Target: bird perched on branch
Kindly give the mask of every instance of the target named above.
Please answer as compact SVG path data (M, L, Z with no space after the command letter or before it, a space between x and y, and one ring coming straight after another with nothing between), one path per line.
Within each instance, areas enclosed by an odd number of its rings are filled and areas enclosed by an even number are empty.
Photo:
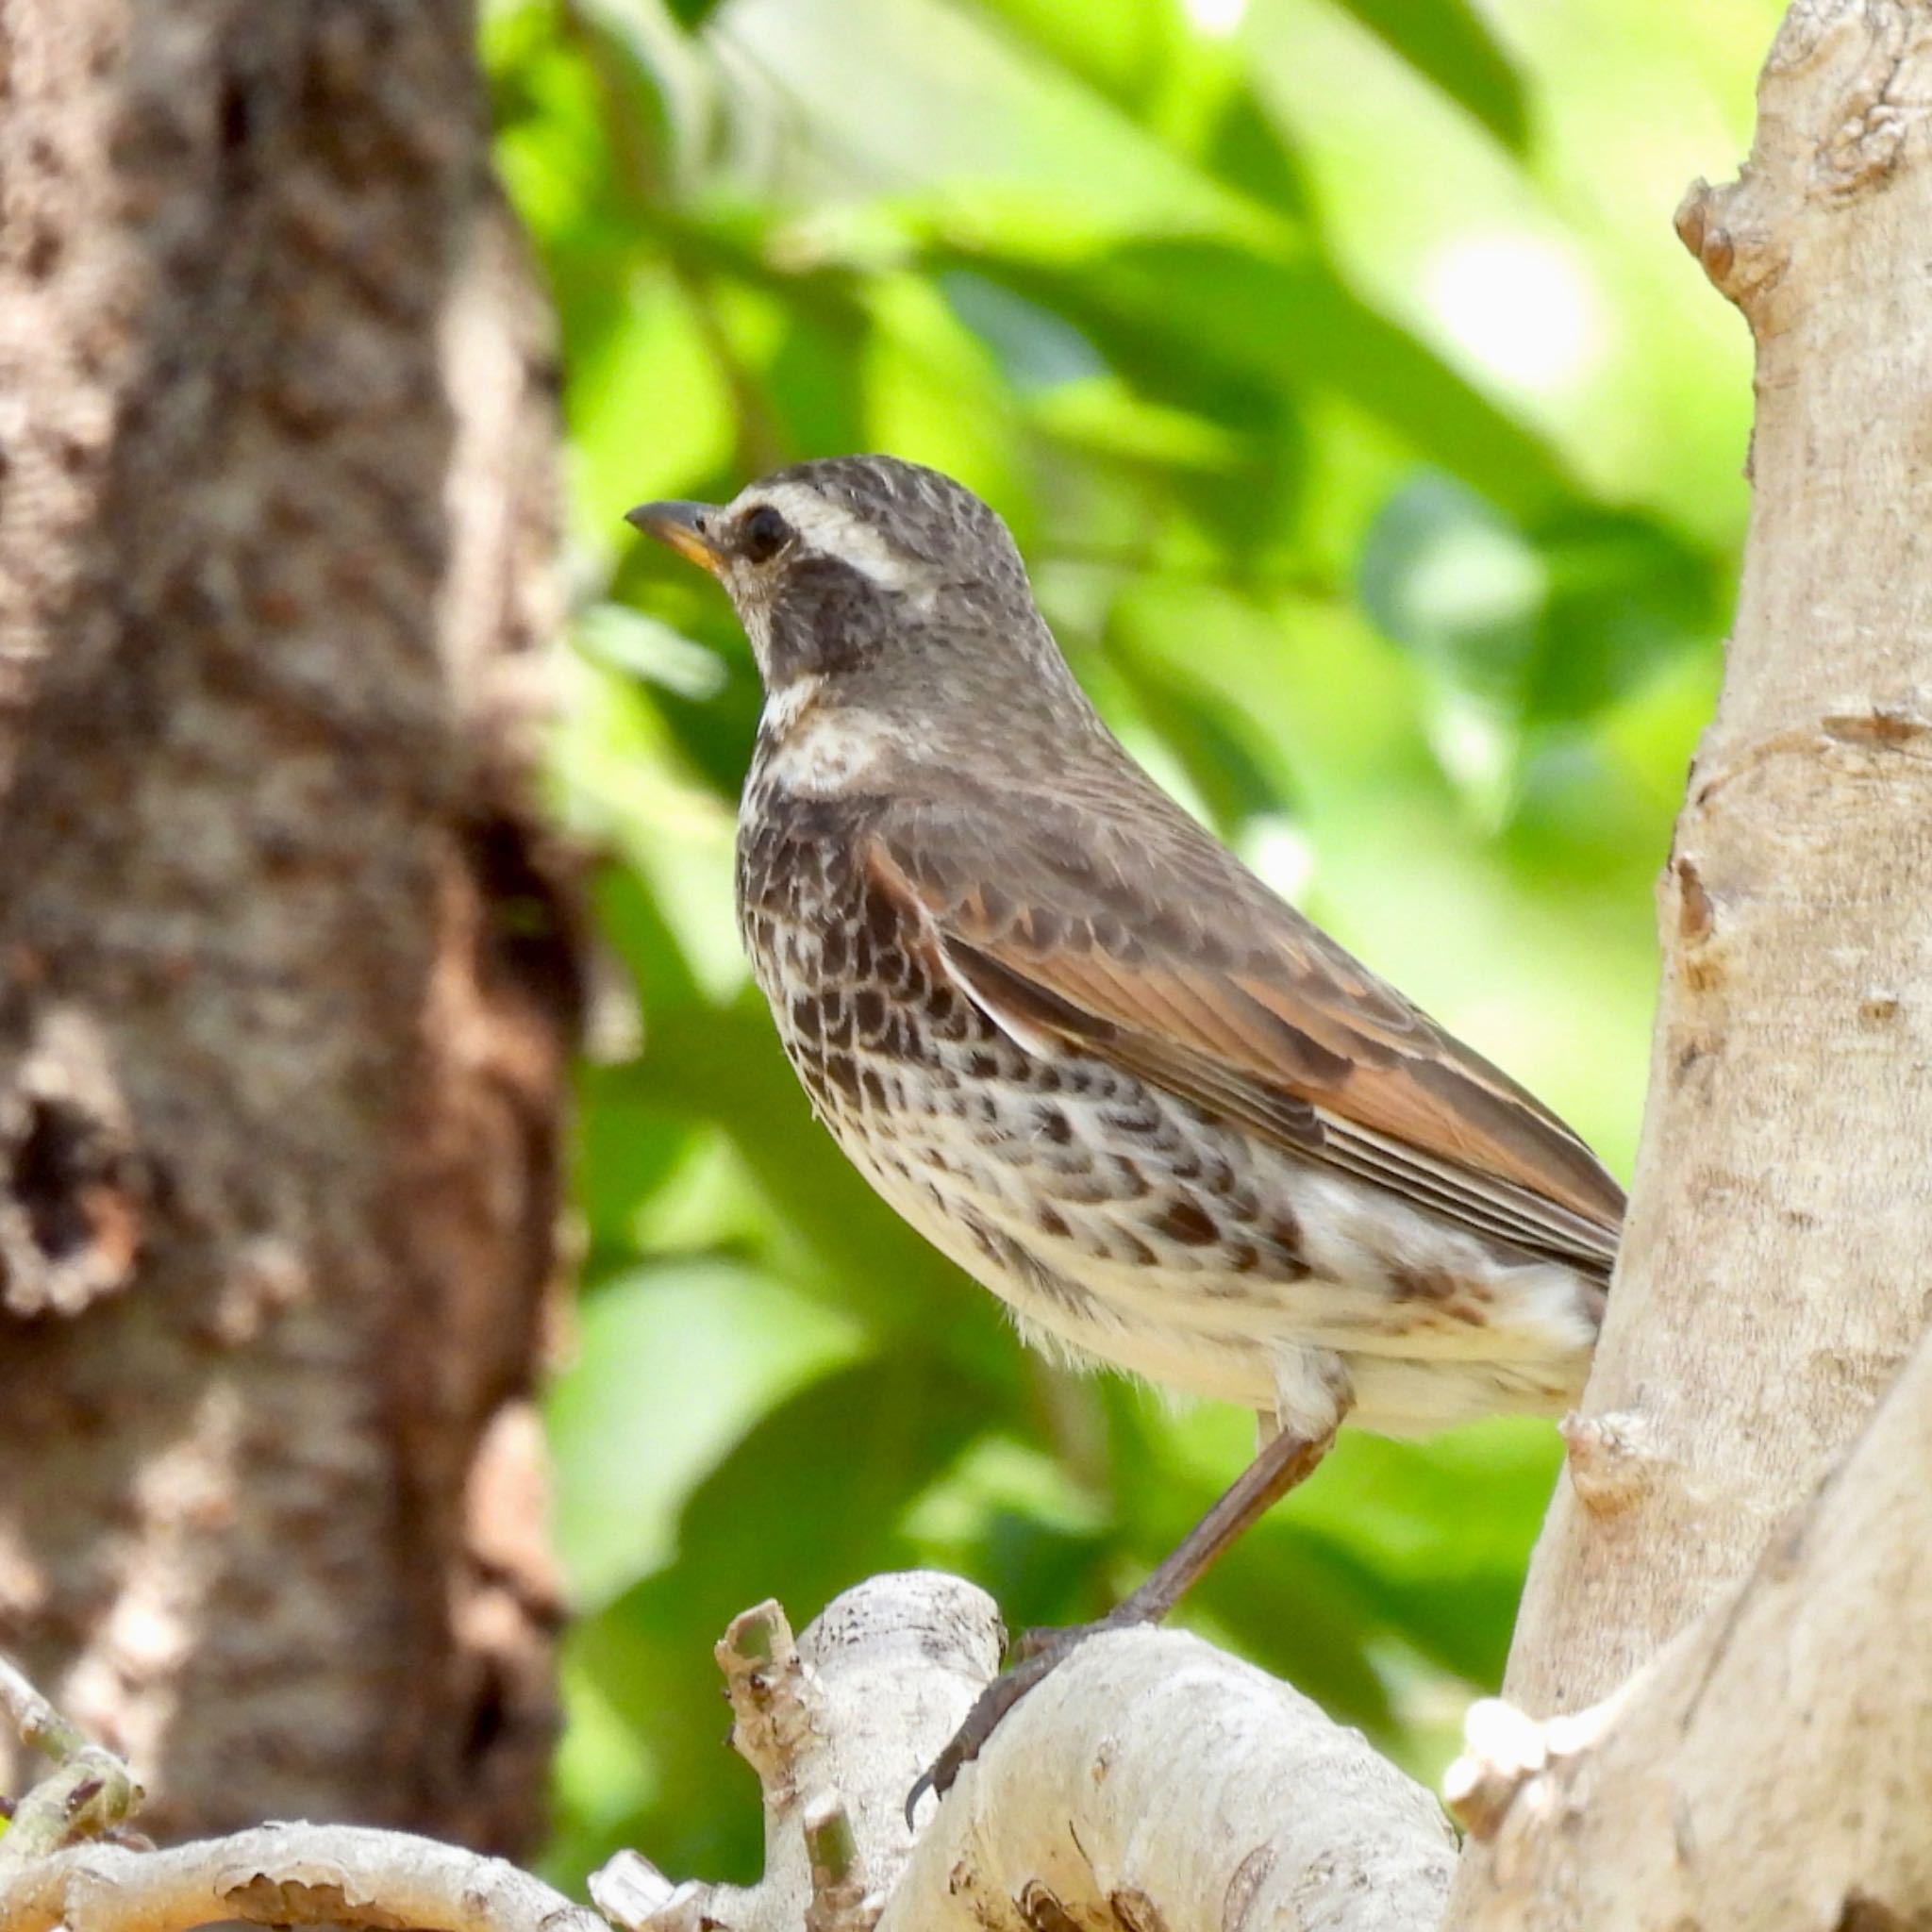
M874 455L804 463L755 483L728 506L649 503L629 519L720 579L747 632L767 695L740 817L736 883L742 936L786 1050L820 1117L867 1180L911 1225L1008 1304L1024 1334L1057 1355L1114 1365L1176 1390L1250 1406L1263 1422L1260 1453L1179 1548L1101 1624L1037 1635L984 1696L929 1778L942 1791L1003 1713L1088 1631L1161 1617L1209 1561L1320 1460L1342 1422L1408 1435L1499 1412L1562 1413L1582 1389L1618 1240L1623 1195L1582 1141L1522 1088L1455 1040L1297 913L1156 788L1115 740L1075 683L1035 604L1017 547L991 508L938 472Z

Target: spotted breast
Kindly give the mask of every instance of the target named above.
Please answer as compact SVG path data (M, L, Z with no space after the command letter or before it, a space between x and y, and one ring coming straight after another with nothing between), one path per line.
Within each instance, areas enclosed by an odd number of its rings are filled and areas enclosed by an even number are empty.
M820 1118L876 1191L927 1239L1004 1300L1030 1338L1067 1358L1106 1362L1187 1392L1236 1401L1316 1432L1351 1400L1358 1422L1391 1433L1420 1432L1502 1409L1559 1413L1579 1389L1601 1311L1601 1285L1524 1246L1447 1224L1370 1182L1322 1170L1103 1056L1015 1037L953 968L883 829L907 781L906 761L869 724L789 708L765 722L741 810L737 879L742 938L787 1053Z

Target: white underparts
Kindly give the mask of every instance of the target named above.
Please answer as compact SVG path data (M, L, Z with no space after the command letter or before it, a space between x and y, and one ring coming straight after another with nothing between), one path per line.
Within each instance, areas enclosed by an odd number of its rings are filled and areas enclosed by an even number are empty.
M792 682L769 700L760 730L764 743L759 774L764 780L796 795L821 797L840 794L869 782L896 741L892 726L874 712L842 707L816 707L820 679L807 675Z

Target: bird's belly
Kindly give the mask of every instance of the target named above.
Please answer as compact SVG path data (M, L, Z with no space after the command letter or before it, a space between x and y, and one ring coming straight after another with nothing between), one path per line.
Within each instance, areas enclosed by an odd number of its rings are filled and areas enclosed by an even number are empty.
M1316 1425L1338 1383L1351 1391L1357 1422L1404 1433L1502 1410L1558 1411L1579 1388L1595 1330L1601 1288L1557 1264L1514 1264L1398 1197L1214 1119L1099 1058L1035 1055L1005 1033L952 982L896 903L871 890L856 859L857 825L833 828L749 799L740 840L739 892L743 937L788 1055L821 1118L872 1185L904 1218L1011 1307L1025 1332L1064 1355L1094 1358L1184 1392L1236 1401Z
M1560 1412L1579 1391L1594 1335L1599 1290L1558 1264L1514 1264L1383 1191L1300 1158L1214 1120L1104 1061L1074 1055L1049 1061L1017 1045L951 988L935 986L916 958L889 958L890 986L854 986L812 970L808 945L777 946L767 988L787 1050L824 1123L875 1190L923 1235L1006 1302L1029 1338L1066 1357L1094 1359L1186 1393L1233 1401L1319 1425L1339 1362L1358 1423L1391 1433L1417 1433L1497 1411Z

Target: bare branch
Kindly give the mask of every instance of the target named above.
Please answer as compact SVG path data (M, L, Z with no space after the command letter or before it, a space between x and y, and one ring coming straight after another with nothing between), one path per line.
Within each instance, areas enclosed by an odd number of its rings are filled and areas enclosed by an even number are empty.
M78 1847L20 1866L0 1868L0 1932L182 1932L225 1919L267 1925L358 1924L409 1932L608 1932L600 1919L507 1862L406 1834L345 1825L270 1824L253 1830L162 1851L138 1852L110 1844Z
M765 1799L765 1874L754 1889L673 1883L634 1854L616 1858L591 1879L591 1892L606 1912L634 1932L794 1932L809 1919L815 1932L857 1932L872 1924L913 1847L904 1814L907 1791L952 1735L999 1662L1003 1635L996 1608L983 1591L934 1572L877 1576L835 1600L795 1643L780 1607L765 1603L735 1619L716 1652L734 1710L733 1744L758 1773Z
M1932 888L1932 582L1924 536L1932 520L1932 321L1923 298L1932 196L1932 10L1921 0L1792 0L1760 77L1753 151L1735 183L1695 186L1677 213L1678 233L1751 328L1756 358L1751 521L1720 707L1694 762L1659 894L1663 976L1645 1121L1619 1269L1569 1468L1532 1565L1504 1694L1536 1715L1585 1706L1581 1717L1473 1740L1457 1786L1475 1824L1447 1924L1449 1931L1932 1924L1932 1584L1924 1507L1932 1464L1924 1229L1932 1202L1932 1010L1924 908Z
M0 1655L0 1704L22 1741L62 1763L88 1747L88 1741L6 1657Z
M1012 1711L941 1807L891 1897L878 1932L1023 1932L1039 1925L1106 1924L1184 1932L1221 1932L1228 1926L1299 1932L1412 1932L1436 1925L1449 1884L1455 1844L1434 1799L1353 1732L1337 1725L1294 1689L1187 1634L1139 1629L1087 1642Z
M1923 1824L1932 1812L1932 1547L1924 1533L1924 1496L1932 1484L1932 1336L1926 1337L1845 1461L1773 1537L1751 1574L1639 1675L1599 1707L1544 1724L1490 1704L1472 1712L1469 1753L1451 1773L1489 1876L1468 1924L1493 1932L1614 1924L1640 1932L1687 1926L1739 1929L1790 1922L1798 1900L1807 1924L1904 1924L1932 1923L1932 1846Z
M738 1718L734 1741L758 1771L766 1796L767 1872L755 1889L676 1886L634 1856L614 1862L591 1883L600 1906L634 1932L1005 1932L1083 1924L1215 1932L1233 1926L1286 1932L1412 1932L1434 1924L1448 1884L1454 1842L1431 1796L1291 1689L1184 1634L1123 1632L1086 1643L1009 1715L912 1844L903 1815L905 1795L963 1716L998 1660L997 1615L984 1594L948 1576L878 1577L837 1601L796 1644L774 1604L744 1614L718 1648Z
M89 1741L11 1662L0 1656L0 1704L22 1740L54 1760L57 1769L11 1807L11 1822L0 1845L0 1868L43 1857L78 1837L92 1837L118 1826L133 1815L144 1794L125 1763L110 1752Z

